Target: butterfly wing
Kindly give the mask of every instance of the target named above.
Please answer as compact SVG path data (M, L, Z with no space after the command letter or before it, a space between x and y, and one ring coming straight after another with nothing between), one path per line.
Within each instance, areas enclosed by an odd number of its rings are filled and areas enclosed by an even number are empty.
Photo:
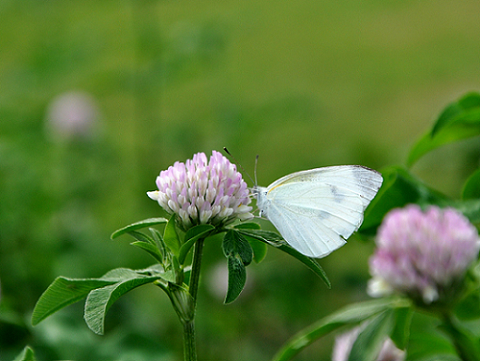
M323 257L345 244L348 237L359 228L363 220L363 212L375 195L380 187L383 180L380 174L370 169L359 166L333 166L294 173L279 179L268 187L264 196L264 206L263 213L272 223L291 246L303 254L312 257Z

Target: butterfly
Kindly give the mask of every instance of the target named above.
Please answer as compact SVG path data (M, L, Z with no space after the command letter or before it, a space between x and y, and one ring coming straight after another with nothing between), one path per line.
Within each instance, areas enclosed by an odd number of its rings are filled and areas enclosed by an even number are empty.
M381 174L366 167L353 165L325 167L292 173L277 180L267 187L254 186L253 193L257 199L257 206L260 210L260 216L266 217L276 228L288 244L297 251L309 257L319 258L324 257L345 244L347 239L359 228L362 223L365 209L377 193L383 181Z

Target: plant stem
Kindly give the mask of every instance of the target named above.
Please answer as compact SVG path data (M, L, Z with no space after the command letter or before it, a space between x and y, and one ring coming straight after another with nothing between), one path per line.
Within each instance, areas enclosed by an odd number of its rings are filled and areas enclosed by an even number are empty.
M199 281L201 264L203 247L204 242L204 238L200 238L202 239L198 239L194 247L194 253L192 262L192 266L190 278L189 288L189 292L192 297L194 301L194 306L196 303Z
M196 361L197 359L196 349L195 336L195 329L194 320L183 323L184 329L184 361Z
M184 361L196 361L197 359L195 336L195 326L194 322L196 305L200 274L204 238L200 238L195 244L189 286L189 292L193 301L192 308L193 306L192 318L188 322L187 320L183 321L184 331Z

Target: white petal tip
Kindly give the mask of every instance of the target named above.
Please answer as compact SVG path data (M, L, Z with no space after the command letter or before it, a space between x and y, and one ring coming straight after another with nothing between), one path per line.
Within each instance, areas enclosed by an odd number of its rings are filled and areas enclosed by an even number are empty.
M382 297L385 296L390 295L393 291L391 287L386 281L381 278L377 277L374 277L368 281L367 292L368 295L374 298Z
M149 191L148 193L147 191L147 196L151 199L157 201L158 201L159 197L159 191Z

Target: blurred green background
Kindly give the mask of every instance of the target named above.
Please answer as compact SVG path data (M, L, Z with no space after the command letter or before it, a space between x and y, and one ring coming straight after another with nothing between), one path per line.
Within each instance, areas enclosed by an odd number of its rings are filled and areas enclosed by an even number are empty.
M76 1L0 0L0 360L11 360L27 343L33 346L40 360L181 360L181 328L166 296L154 287L139 288L117 302L107 316L106 336L99 337L90 332L82 319L82 302L59 312L33 329L29 321L35 302L56 276L97 277L113 267L143 268L153 263L146 255L129 245L129 239L109 240L112 231L140 219L162 215L161 209L144 194L153 188L159 171L200 151L221 150L225 145L251 174L255 156L259 153L258 176L261 186L293 171L336 164L361 164L377 169L393 163L404 163L408 149L447 104L466 92L480 88L480 5L479 1L406 0L194 1ZM347 245L320 262L333 282L331 291L303 265L271 248L264 263L248 267L249 286L237 302L225 307L222 292L225 261L219 239L207 243L198 310L198 353L202 360L268 360L293 333L346 304L367 298L368 260L374 245L352 238ZM428 154L413 171L432 186L454 197L470 163L479 163L478 139ZM295 360L329 360L334 337L327 337L302 352Z

